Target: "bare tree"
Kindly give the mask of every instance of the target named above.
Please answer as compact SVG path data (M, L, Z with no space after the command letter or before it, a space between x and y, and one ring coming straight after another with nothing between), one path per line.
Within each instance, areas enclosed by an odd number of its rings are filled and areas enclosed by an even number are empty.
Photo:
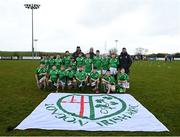
M109 50L109 54L111 55L113 53L117 55L118 50L116 49L118 48L112 48L110 49Z

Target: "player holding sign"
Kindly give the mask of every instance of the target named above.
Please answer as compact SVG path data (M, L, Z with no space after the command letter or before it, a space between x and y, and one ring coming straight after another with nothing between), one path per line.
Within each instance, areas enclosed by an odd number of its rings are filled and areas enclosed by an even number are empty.
M46 88L46 81L47 69L46 69L44 64L41 63L39 67L37 68L35 73L35 77L37 84L38 88L42 89L43 87Z
M129 76L125 73L125 69L123 67L120 71L120 73L118 73L117 80L118 80L117 91L120 92L125 92L128 87L129 89L129 84L128 79L129 81Z
M99 93L98 86L99 88L100 79L100 75L97 71L96 67L94 67L92 73L91 71L89 78L90 76L90 83L93 90L97 92L95 93Z
M110 72L108 69L105 76L103 76L102 81L102 83L104 87L104 91L106 92L107 90L107 94L109 94L111 90L113 93L115 90L115 80L113 76L111 76Z

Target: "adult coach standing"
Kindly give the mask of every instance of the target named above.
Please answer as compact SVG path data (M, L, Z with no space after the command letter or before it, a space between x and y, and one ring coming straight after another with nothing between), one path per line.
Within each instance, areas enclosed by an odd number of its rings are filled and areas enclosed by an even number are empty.
M89 52L90 56L91 59L95 58L93 57L97 55L94 53L94 51L93 47L91 47Z
M118 69L124 68L126 73L129 74L130 70L130 67L132 63L132 60L129 54L127 53L126 48L122 48L122 51L119 56L118 59L119 62Z
M75 60L76 60L76 59L79 55L81 52L84 57L84 54L81 50L80 46L77 46L76 50L72 55Z

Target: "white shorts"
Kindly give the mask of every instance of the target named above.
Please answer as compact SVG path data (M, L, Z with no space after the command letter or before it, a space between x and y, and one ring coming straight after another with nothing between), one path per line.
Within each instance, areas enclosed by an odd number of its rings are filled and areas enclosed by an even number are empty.
M101 70L97 70L98 74L101 74Z
M102 70L102 74L105 75L107 71L108 70Z
M125 81L127 82L124 82L121 84L123 88L129 89L130 85L129 82Z
M39 81L41 84L46 78L46 76L43 76Z
M117 68L110 67L110 74L112 75L116 75L117 71Z

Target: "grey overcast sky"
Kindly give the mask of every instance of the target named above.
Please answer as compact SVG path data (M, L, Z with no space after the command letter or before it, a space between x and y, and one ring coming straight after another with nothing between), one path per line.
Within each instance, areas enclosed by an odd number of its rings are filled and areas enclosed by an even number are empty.
M25 3L36 3L41 4L40 9L34 11L34 31L35 39L39 39L35 44L35 50L42 51L54 51L63 52L67 50L71 52L75 50L77 45L81 46L83 52L87 52L90 47L94 47L95 50L100 49L101 52L105 52L109 49L115 47L116 45L114 40L120 40L117 44L118 50L120 51L122 47L126 47L128 51L132 54L135 52L135 48L140 47L148 49L150 53L169 53L180 52L180 0L0 0L0 51L31 51L31 10L26 9L24 6Z

